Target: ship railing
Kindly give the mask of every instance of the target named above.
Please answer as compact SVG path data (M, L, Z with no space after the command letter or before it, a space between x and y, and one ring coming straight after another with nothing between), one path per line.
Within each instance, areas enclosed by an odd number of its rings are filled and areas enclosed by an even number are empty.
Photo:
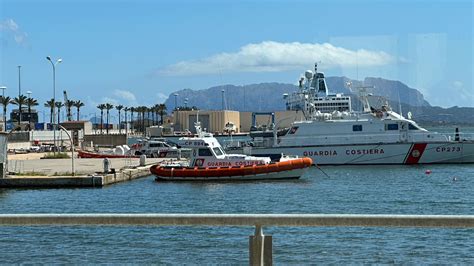
M408 131L405 135L401 132L390 134L385 133L373 134L337 134L321 136L307 136L287 135L283 138L279 138L281 145L298 145L319 144L323 145L344 144L376 144L404 142L431 142L442 141L447 142L459 140L462 141L474 141L474 133L464 133L460 132L457 136L453 133L423 132L414 132ZM259 147L273 146L273 140L269 141L265 141L265 139L256 139L254 140L242 140L224 141L223 146L226 150L239 149L250 146Z
M273 260L272 249L272 235L263 235L263 227L382 227L414 227L437 228L474 228L474 215L391 215L363 214L0 214L0 226L70 226L75 225L98 226L205 226L232 226L254 227L255 231L254 235L249 236L249 259L250 265L271 265Z
M398 133L396 134L345 134L337 135L337 134L321 136L292 136L282 140L280 144L284 146L287 145L306 145L310 144L329 145L352 144L378 144L399 142L403 141ZM408 134L406 140L410 140Z

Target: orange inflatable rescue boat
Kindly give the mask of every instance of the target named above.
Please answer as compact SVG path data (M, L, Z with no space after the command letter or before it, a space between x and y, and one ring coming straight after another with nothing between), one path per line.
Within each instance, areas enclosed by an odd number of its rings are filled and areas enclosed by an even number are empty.
M238 154L226 154L217 140L209 133L201 132L199 121L195 124L198 137L194 138L183 137L179 139L178 145L182 148L187 148L191 149L191 156L188 161L170 161L155 165L150 168L151 173L155 175L157 180L190 181L213 181L248 180L279 179L296 179L301 177L304 173L313 163L312 158L299 158L295 156L282 156L278 162L271 162L270 158L266 157L257 157Z

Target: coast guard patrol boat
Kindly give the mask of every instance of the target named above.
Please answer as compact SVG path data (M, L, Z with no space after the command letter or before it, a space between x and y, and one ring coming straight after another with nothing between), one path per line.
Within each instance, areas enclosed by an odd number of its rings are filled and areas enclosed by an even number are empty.
M294 122L285 134L278 136L274 125L274 135L270 137L253 138L252 142L240 143L233 148L246 154L257 156L269 156L273 159L277 158L282 153L312 158L318 165L398 164L468 163L474 163L474 134L464 134L457 131L454 136L429 131L421 127L411 119L410 113L405 117L395 112L386 104L377 109L370 106L367 95L362 92L363 111L352 111L350 96L342 94L333 94L329 93L323 73L317 71L317 63L314 72L308 69L300 80L300 89L296 92L289 95L285 94L287 109L292 110L300 110L304 113L306 120Z

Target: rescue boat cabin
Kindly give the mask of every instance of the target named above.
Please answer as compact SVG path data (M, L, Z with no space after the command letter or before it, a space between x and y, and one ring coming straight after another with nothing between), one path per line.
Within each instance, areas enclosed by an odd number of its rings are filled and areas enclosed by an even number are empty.
M271 160L267 157L258 157L236 154L226 154L224 150L216 138L215 139L211 133L203 133L198 137L193 138L187 137L179 138L178 145L181 148L191 149L191 153L189 165L192 167L223 167L242 166L268 164Z

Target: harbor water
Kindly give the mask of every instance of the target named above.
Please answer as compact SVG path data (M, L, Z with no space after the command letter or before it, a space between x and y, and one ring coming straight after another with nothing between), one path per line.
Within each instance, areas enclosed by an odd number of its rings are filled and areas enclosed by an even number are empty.
M474 165L433 165L429 166L347 166L312 168L299 180L279 181L208 183L204 182L194 183L156 182L152 176L138 180L109 186L101 189L0 189L0 213L248 213L307 214L423 214L474 215ZM0 227L0 263L149 263L190 264L219 263L248 264L248 236L254 234L254 227L166 227L48 226ZM273 235L273 259L276 264L347 263L474 264L474 229L384 228L351 228L271 227L264 229L264 233Z

